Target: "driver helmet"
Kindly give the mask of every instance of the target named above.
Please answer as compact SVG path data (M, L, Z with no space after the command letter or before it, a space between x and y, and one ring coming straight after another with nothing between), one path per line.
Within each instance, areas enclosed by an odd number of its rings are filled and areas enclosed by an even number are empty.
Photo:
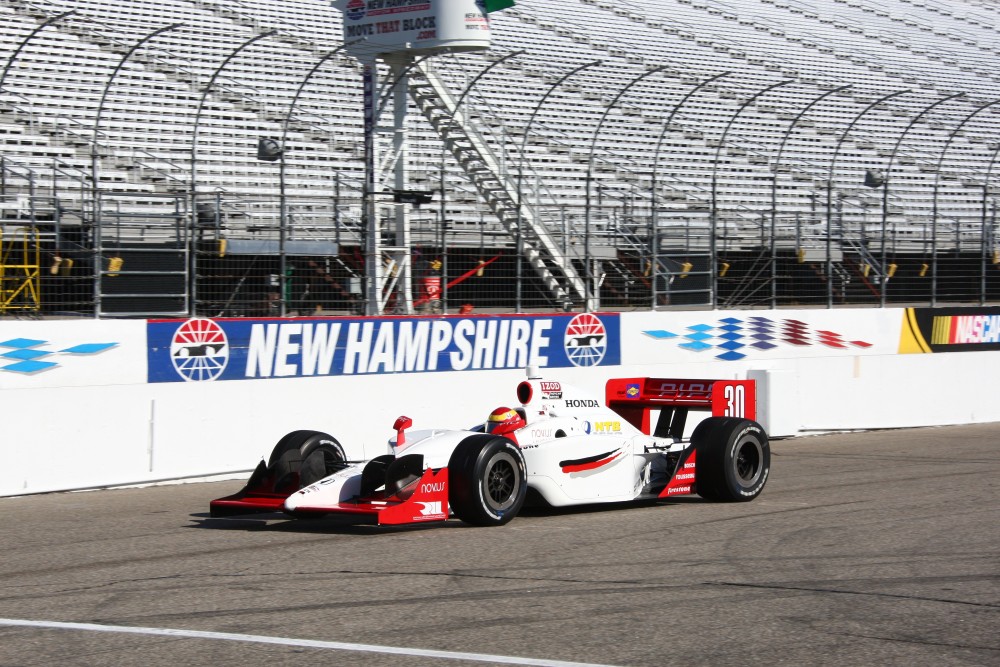
M526 422L519 412L508 407L498 407L489 415L485 424L485 432L497 435L502 435L511 433L525 426Z

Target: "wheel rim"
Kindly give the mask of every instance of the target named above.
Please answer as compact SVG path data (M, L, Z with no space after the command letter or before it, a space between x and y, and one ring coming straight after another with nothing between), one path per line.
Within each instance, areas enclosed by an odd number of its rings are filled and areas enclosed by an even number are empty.
M487 465L482 482L484 501L495 511L501 511L505 510L513 505L520 487L520 480L517 471L517 463L510 454L502 453L493 457Z
M739 443L734 460L734 470L737 478L742 485L747 487L753 485L761 475L763 458L763 450L761 444L755 440L749 439Z

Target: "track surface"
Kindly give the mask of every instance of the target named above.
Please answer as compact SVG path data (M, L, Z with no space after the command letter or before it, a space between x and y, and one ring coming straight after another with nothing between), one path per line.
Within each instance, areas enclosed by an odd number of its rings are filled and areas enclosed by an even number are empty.
M0 666L335 665L483 665L470 653L517 658L509 664L554 664L559 661L629 665L1000 665L1000 424L809 437L773 442L772 475L762 496L750 504L715 504L693 499L652 506L529 513L498 529L476 529L454 522L434 527L387 529L341 526L329 521L209 519L208 500L234 491L242 484L230 482L0 499L3 554L0 564L0 619L229 633L285 638L277 644L204 637L98 632L82 628L0 626ZM416 656L411 649L449 650L465 658ZM360 652L355 644L408 649L401 654Z

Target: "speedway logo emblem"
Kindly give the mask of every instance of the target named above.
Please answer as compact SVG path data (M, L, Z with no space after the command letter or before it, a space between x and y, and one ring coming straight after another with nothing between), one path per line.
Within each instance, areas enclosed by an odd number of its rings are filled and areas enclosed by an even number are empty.
M360 20L364 18L366 14L366 8L364 0L350 0L347 4L345 9L347 17L352 20Z
M60 349L52 349L48 340L17 338L0 342L0 371L30 375L59 368L68 359L76 357L90 357L116 347L119 343L83 343Z
M607 332L600 318L590 313L583 313L574 317L567 327L564 344L567 356L574 366L587 367L599 365L603 359L607 348Z
M170 355L175 371L187 381L204 381L216 379L225 369L228 362L229 345L225 332L217 323L209 319L192 319L181 325L174 334L170 347Z
M746 358L754 351L766 351L785 346L794 347L823 346L836 349L863 348L872 347L871 343L861 340L845 340L841 334L825 330L811 330L806 322L790 319L774 320L764 317L751 317L744 319L729 317L720 320L715 324L697 324L687 327L686 332L680 333L664 330L648 330L641 332L646 336L663 341L678 341L678 347L693 352L718 352L714 358L725 361L736 361Z
M151 321L147 323L149 382L205 381L471 370L520 369L530 365L547 368L620 364L620 323L617 314L538 316L490 316L442 318L321 318L250 320L225 320Z

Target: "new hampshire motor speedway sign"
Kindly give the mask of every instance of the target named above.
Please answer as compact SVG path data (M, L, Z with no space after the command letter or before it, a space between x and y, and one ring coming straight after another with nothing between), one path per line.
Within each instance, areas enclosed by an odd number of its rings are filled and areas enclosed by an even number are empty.
M147 325L149 383L184 382L502 369L522 369L530 365L549 368L619 365L621 356L619 315L582 313L575 315L520 316L368 318L230 319L150 320Z

